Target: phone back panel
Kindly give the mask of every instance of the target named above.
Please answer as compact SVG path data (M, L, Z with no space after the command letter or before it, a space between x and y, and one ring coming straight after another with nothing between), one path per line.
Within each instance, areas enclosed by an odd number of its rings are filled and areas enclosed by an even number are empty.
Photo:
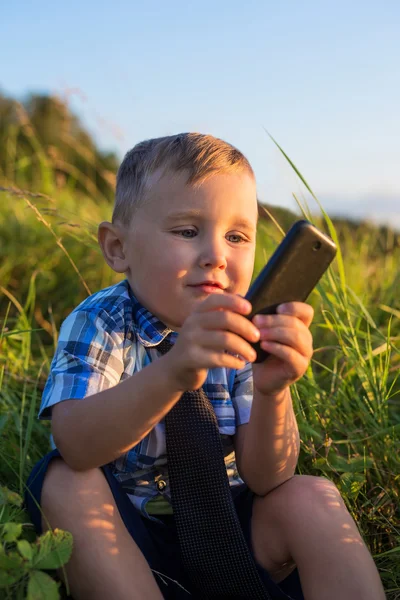
M307 221L303 220L294 224L254 282L245 297L254 305L250 318L258 313L275 313L276 306L284 302L299 301L305 301L335 256L337 247L331 239Z

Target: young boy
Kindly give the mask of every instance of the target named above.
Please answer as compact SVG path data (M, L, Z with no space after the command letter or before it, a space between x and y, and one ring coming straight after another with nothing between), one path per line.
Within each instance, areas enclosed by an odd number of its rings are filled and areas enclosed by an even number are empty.
M142 142L128 152L118 172L116 198L112 221L99 224L98 239L107 264L126 279L85 299L63 322L40 409L39 418L51 418L55 449L43 458L30 474L26 503L38 532L55 526L73 532L74 550L65 572L75 600L148 599L201 597L188 580L181 564L170 494L164 418L187 390L204 389L214 408L225 453L226 469L241 527L270 597L315 600L383 600L384 594L377 569L336 487L324 478L294 475L299 451L299 436L289 386L304 375L312 355L312 339L309 328L314 313L307 303L281 304L276 315L259 315L249 322L250 304L243 298L251 281L256 241L257 209L255 176L249 163L236 148L212 136L188 133ZM258 341L272 356L257 365L251 343ZM164 355L157 349L167 337L173 347ZM202 494L193 475L193 495ZM34 496L45 513L42 517L30 495Z

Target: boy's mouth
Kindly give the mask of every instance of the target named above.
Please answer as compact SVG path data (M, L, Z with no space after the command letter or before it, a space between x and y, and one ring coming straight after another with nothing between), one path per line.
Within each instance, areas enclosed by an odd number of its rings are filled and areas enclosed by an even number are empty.
M219 292L224 290L224 287L220 282L207 280L199 283L190 285L189 287L195 288L202 291L206 293L212 293Z

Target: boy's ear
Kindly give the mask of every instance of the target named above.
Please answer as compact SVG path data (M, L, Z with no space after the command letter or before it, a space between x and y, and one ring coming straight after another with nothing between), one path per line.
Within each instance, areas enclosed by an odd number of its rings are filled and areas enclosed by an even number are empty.
M124 236L121 228L109 222L105 221L99 224L98 231L98 241L104 257L107 263L112 269L118 273L124 273L128 270L128 265L124 250Z

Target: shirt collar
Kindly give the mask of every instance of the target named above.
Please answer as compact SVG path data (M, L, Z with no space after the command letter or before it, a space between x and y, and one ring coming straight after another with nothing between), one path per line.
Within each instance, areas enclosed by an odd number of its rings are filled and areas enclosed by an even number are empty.
M170 329L139 302L133 293L131 286L127 280L128 289L132 303L132 315L133 327L138 338L145 347L152 347L156 346L172 332L174 337L177 333Z

